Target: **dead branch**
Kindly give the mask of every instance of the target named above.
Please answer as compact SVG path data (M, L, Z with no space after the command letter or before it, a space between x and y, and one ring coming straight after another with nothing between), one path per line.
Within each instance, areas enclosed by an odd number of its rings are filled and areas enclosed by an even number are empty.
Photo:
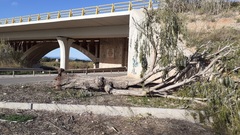
M136 82L129 83L128 86L130 87L135 85L140 84L147 80L148 79L152 76L156 74L165 70L170 70L176 67L174 66L170 66L168 67L164 67L156 68L152 71L150 72L141 79L136 81Z
M157 96L163 97L166 98L174 99L179 100L191 101L204 105L208 105L204 102L207 101L207 98L197 98L183 97L179 97L171 95L162 95L158 94Z
M186 79L181 82L176 83L172 85L170 85L160 89L159 88L158 90L159 86L157 86L150 88L150 91L161 93L164 92L171 90L175 88L177 88L186 84L188 84L194 81L195 81L195 77L195 76L188 79Z
M240 68L240 67L237 67L230 72L230 73L233 72L235 72L239 70Z
M229 48L231 48L229 47L233 44L229 44L231 45L228 45L224 47L215 53L211 54L208 55L207 58L210 58L220 54L222 52Z
M214 58L208 66L200 73L198 74L201 75L202 75L206 73L218 60L227 55L232 51L230 50L225 53Z

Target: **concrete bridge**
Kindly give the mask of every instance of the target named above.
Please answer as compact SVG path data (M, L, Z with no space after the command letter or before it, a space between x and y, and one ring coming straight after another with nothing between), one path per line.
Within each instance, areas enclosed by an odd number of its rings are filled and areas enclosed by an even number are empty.
M132 21L131 19L139 16L143 17L142 8L153 8L158 6L158 3L151 0L144 1L137 1L127 2L83 8L60 11L17 17L2 19L0 19L0 38L9 41L10 45L16 50L20 50L24 52L24 55L20 58L26 61L29 66L36 64L44 55L53 50L60 47L60 67L66 69L68 68L69 53L70 47L72 47L78 50L90 58L94 63L96 68L113 67L120 67L127 66L128 70L132 70L132 54L134 50L129 40L131 37L131 31L136 28L131 25Z

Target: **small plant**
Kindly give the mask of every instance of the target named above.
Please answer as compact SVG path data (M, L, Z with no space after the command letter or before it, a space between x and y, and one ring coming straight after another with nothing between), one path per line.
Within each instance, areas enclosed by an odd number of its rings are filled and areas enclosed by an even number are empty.
M33 120L35 117L31 115L16 114L11 114L7 115L5 114L1 114L0 116L0 120L1 119L9 121L24 122L28 121L29 120Z

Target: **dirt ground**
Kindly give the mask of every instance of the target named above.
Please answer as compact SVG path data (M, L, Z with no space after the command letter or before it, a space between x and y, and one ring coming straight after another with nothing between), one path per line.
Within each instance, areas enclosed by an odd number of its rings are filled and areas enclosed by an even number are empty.
M32 111L14 110L10 110L2 109L0 112L2 114L16 114L33 115L35 119L24 122L18 122L0 121L0 131L1 135L177 135L211 135L214 133L212 131L197 124L193 124L185 121L174 120L168 119L158 119L150 117L133 117L129 118L125 117L116 117L101 115L95 115L90 113L78 114L55 112Z
M22 114L33 115L35 119L25 122L13 122L0 120L0 134L4 135L66 135L76 134L87 135L97 135L101 134L106 135L111 135L115 134L124 135L146 135L150 134L169 135L196 135L194 134L203 135L209 135L213 134L212 130L204 126L184 121L165 119L158 119L151 117L133 117L129 118L123 117L116 117L86 113L82 114L74 114L58 112L15 110L1 109L0 114ZM154 106L150 104L143 104L150 100L148 99L143 103L142 102L138 103L132 102L133 98L132 97L116 96L109 95L104 92L100 92L80 90L66 90L56 91L53 87L52 83L37 83L35 84L20 84L16 85L0 86L0 101L13 102L49 103L83 104L88 105L105 105L128 106Z

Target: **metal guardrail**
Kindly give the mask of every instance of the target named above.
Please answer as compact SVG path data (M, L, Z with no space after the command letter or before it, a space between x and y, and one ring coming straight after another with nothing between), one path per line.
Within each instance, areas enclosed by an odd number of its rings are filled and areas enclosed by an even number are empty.
M17 17L8 18L0 19L0 25L12 24L17 23L29 22L38 21L55 19L73 17L89 15L92 15L117 12L125 11L129 11L133 9L150 8L154 8L158 7L159 2L157 0L151 1L153 0L133 0L135 1L126 2L122 2L113 4L109 4L105 5L95 6L83 8L72 9L68 10L64 10L52 12L36 14L23 16Z
M0 76L3 75L10 75L14 77L17 75L32 75L34 76L38 74L49 74L49 75L53 74L57 74L59 72L56 70L46 70L39 68L0 68ZM94 69L90 68L84 69L69 69L64 72L68 73L72 73L70 74L79 73L86 73L84 74L93 73L110 72L123 72L127 71L127 68L125 67L117 67L115 68L100 68Z
M3 75L12 75L14 77L17 75L30 75L30 74L34 76L37 74L48 74L50 75L54 73L57 73L57 70L46 70L39 68L0 68L0 76Z
M108 72L123 72L127 71L127 68L125 67L117 67L115 68L101 68L91 69L93 68L85 69L70 69L65 71L68 73L87 73L85 74L89 73L93 73Z

